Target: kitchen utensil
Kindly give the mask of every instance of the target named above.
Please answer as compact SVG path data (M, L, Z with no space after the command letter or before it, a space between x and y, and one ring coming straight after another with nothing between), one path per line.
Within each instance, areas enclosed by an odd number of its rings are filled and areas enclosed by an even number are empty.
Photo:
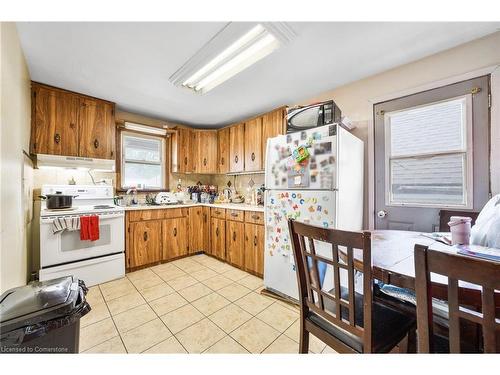
M42 199L46 200L46 209L63 209L72 207L72 199L79 195L66 195L61 192L57 191L56 194L48 194L44 196L38 196Z

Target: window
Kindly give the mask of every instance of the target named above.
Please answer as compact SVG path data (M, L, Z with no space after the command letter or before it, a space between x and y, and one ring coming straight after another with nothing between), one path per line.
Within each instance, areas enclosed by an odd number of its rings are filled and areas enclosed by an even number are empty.
M386 204L396 206L461 207L472 208L472 126L471 96L467 95L447 100L384 114L386 145L386 185L389 189L386 193Z
M166 183L165 138L157 136L144 135L130 132L123 131L121 134L122 155L121 176L121 182L122 188L139 187L146 190L166 189Z

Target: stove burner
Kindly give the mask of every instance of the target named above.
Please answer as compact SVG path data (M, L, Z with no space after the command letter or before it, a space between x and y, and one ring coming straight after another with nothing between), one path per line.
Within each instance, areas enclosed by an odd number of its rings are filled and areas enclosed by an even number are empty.
M95 209L109 209L114 208L114 206L108 205L96 205L92 207Z

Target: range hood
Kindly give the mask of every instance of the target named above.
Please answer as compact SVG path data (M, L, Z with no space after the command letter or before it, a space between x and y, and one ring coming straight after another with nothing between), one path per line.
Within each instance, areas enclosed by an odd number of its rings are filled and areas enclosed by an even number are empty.
M36 167L52 167L75 168L82 168L101 171L115 172L115 160L109 159L101 159L80 157L70 156L64 156L41 154L36 154Z

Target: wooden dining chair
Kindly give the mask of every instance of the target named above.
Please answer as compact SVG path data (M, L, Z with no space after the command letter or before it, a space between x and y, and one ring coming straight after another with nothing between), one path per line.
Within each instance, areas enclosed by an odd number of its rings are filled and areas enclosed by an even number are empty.
M482 327L483 352L488 353L500 353L500 319L496 318L495 290L500 290L500 263L429 249L425 246L416 244L415 249L415 271L417 307L417 317L418 351L422 353L442 352L443 346L449 346L444 350L453 353L462 353L461 336L461 322L468 321L476 324ZM432 292L431 273L447 276L448 280L448 316L449 322L448 339L433 334ZM482 287L482 305L479 312L462 305L459 299L459 280L478 285Z
M309 333L314 335L338 352L345 353L357 353L388 352L404 339L410 331L415 330L415 319L389 307L373 301L373 286L371 256L371 238L369 232L352 232L323 228L289 220L289 232L291 237L297 275L301 311L300 318L300 336L299 353L307 353L309 348ZM355 291L355 263L363 275L363 294ZM329 290L322 290L325 283L325 267L331 267L333 288ZM325 246L318 246L318 241L325 243Z

